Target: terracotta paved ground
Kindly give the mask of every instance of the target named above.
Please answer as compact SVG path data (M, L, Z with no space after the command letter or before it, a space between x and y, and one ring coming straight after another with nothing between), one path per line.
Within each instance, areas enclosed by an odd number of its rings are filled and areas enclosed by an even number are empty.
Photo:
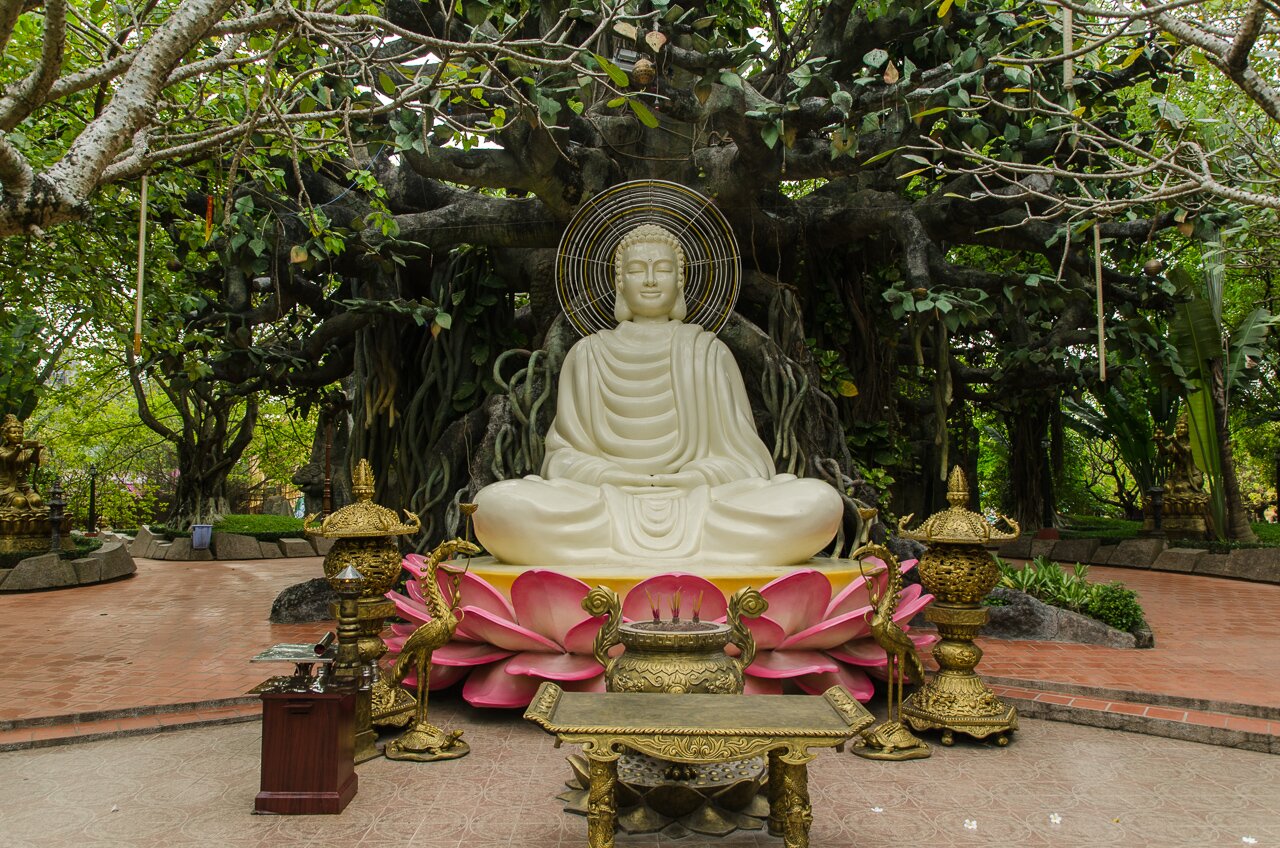
M335 816L255 816L250 813L259 786L260 723L253 723L0 754L0 843L7 848L512 848L581 848L586 845L584 819L561 812L568 748L555 750L550 737L508 712L458 710L456 699L433 698L433 718L444 726L464 730L473 752L462 760L425 764L375 759L358 767L359 792L343 814ZM904 763L873 763L846 753L820 752L810 767L814 848L900 848L908 845L947 848L1201 848L1280 845L1280 756L1054 722L1027 720L1007 749L958 743L953 749L935 746L932 758ZM617 848L781 848L781 840L741 830L722 841L703 837L619 836Z
M108 584L0 598L0 748L255 718L260 710L244 693L266 677L288 669L250 665L249 658L271 643L315 639L327 629L324 623L283 626L266 623L270 603L283 587L320 574L320 557L246 562L175 563L139 560L136 576ZM1005 684L1008 697L1076 710L1067 720L1098 724L1102 719L1080 715L1080 711L1110 712L1258 734L1249 747L1280 752L1280 678L1269 665L1280 652L1280 587L1190 575L1097 567L1090 574L1097 580L1119 579L1138 591L1156 635L1156 649L1138 651L1069 644L985 639L981 672ZM76 715L142 708L143 715ZM1159 731L1179 738L1210 739L1167 727ZM158 705L196 704L151 715ZM1169 697L1215 702L1210 704L1170 703ZM1102 690L1072 692L1071 686Z
M240 562L168 562L139 559L135 576L104 584L26 594L0 594L0 721L238 697L270 675L289 671L248 662L253 655L276 642L305 641L325 632L324 624L272 625L266 621L273 598L283 587L321 574L321 557Z
M986 675L1042 682L1046 681L1280 708L1280 677L1274 665L1280 654L1280 585L1259 584L1204 576L1092 566L1089 573L1093 582L1118 580L1137 592L1155 636L1155 648L1138 651L1065 643L980 639L985 655L978 669Z

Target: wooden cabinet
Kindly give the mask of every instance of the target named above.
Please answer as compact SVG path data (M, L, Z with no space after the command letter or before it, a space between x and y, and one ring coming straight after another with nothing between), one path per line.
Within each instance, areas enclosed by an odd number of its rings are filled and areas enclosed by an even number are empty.
M290 814L340 814L357 792L357 776L354 769L353 727L354 723L354 693L347 691L319 692L265 692L261 694L263 708L261 790L256 797L255 811L261 813Z

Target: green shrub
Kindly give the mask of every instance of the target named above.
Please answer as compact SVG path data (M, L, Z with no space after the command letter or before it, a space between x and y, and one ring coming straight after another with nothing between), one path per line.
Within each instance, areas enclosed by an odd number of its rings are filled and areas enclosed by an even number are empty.
M1120 630L1129 631L1144 621L1143 611L1137 600L1136 593L1117 582L1106 584L1092 584L1087 580L1089 565L1077 563L1069 573L1047 557L1041 556L1019 569L997 557L996 561L1001 573L1000 586L1024 592L1045 603L1089 616Z
M1093 586L1087 610L1087 614L1119 630L1130 631L1144 623L1144 613L1137 599L1136 593L1119 582L1114 582Z
M277 541L283 538L304 538L303 520L291 516L267 515L234 514L225 516L213 525L214 532L232 533L251 536L261 541Z

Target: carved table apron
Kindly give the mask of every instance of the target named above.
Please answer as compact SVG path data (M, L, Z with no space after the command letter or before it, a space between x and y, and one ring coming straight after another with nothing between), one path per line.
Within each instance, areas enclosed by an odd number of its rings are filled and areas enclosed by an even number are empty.
M832 687L821 696L793 695L740 695L565 692L553 683L544 682L524 715L561 741L580 745L589 761L588 840L589 848L613 848L617 810L615 800L618 760L625 748L670 761L699 764L725 762L769 754L769 833L783 837L785 848L807 848L812 815L808 793L807 763L815 756L809 748L840 746L874 722L872 715L841 686Z

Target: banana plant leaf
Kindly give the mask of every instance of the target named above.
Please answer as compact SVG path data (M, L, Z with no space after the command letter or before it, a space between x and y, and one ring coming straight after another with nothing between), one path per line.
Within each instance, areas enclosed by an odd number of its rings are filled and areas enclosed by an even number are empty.
M1217 424L1210 392L1206 387L1187 396L1188 427L1194 461L1205 473L1206 487L1210 496L1210 506L1216 535L1221 539L1225 537L1227 524L1225 493L1223 483L1220 444L1217 431Z
M1243 388L1247 381L1247 374L1251 362L1256 362L1261 359L1264 353L1263 344L1270 330L1280 319L1264 308L1258 308L1245 317L1231 332L1226 376L1228 388L1233 391Z

